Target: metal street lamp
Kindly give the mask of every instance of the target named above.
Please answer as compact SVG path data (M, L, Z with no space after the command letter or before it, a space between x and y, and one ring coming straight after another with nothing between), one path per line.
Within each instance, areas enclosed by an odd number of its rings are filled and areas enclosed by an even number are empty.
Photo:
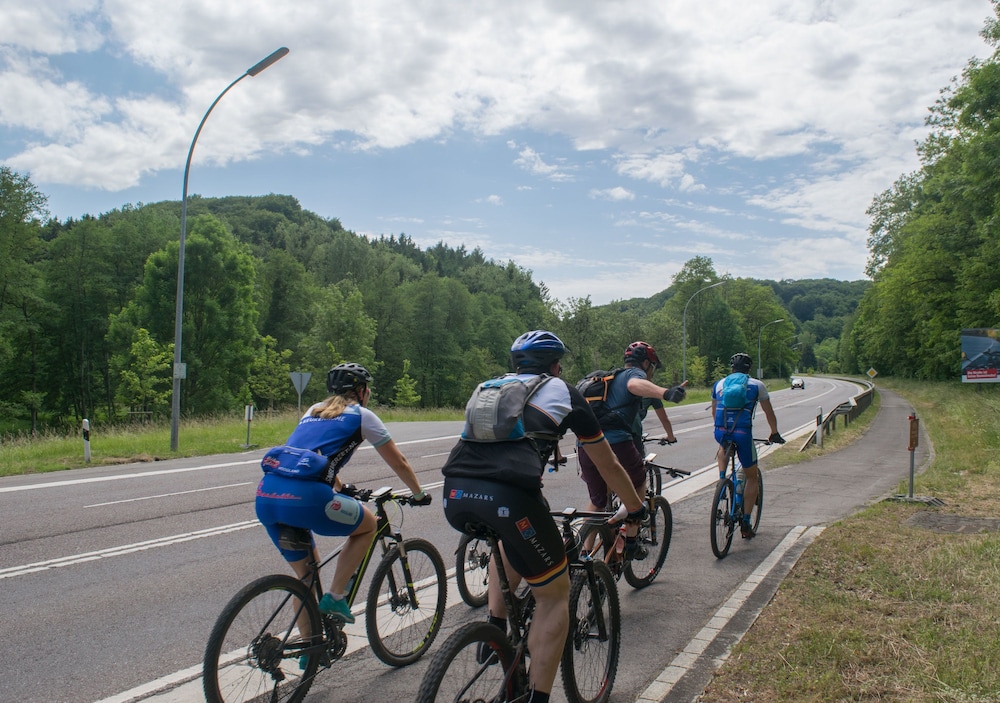
M685 305L683 312L683 345L682 356L682 381L687 381L686 370L686 350L687 346L686 323L686 315L688 306L695 296L702 291L721 285L728 281L724 280L704 287L698 290L690 297Z
M785 321L782 318L767 323L760 328L758 336L758 371L757 378L762 380L761 346L761 335L763 331L767 326Z
M187 199L189 172L194 149L199 135L211 112L226 93L245 77L249 76L254 77L268 68L289 53L289 48L281 47L249 69L226 87L211 104L201 121L193 137L187 156L183 181L180 241L178 264L175 315L171 432L170 447L171 451L177 451L178 445L180 406L180 381L186 377L186 367L181 360L183 301L183 293L185 262Z

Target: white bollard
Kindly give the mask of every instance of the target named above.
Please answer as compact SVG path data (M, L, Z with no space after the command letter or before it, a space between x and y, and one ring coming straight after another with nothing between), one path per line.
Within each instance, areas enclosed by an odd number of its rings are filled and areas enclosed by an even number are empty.
M85 463L89 463L91 458L90 443L90 435L89 420L85 419L82 422L82 429L84 445L84 455Z
M822 447L823 441L823 411L821 406L818 406L816 419L817 427L815 436L816 438L816 443L818 447Z

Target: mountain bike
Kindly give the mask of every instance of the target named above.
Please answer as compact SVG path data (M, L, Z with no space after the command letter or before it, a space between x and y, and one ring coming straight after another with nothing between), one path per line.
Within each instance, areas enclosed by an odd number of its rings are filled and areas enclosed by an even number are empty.
M536 602L530 591L523 600L515 597L503 568L496 571L507 610L509 634L486 621L468 623L454 632L434 655L418 690L417 703L449 703L483 701L510 703L522 700L528 693L527 638ZM609 514L578 511L575 507L551 514L560 521L570 563L571 585L569 599L570 626L561 661L561 673L566 697L570 703L605 703L609 699L617 671L620 643L621 620L619 599L615 580L606 564L580 555L578 525L581 520L608 520ZM489 544L490 554L499 556L499 539L495 532L483 525L469 525L469 533Z
M203 664L203 688L208 703L231 703L253 701L292 703L303 700L320 668L327 669L347 651L347 637L341 620L319 612L318 602L323 594L319 571L342 552L343 543L321 562L309 564L310 575L302 580L286 574L270 574L248 584L231 599L218 618L209 637ZM432 543L420 538L402 538L400 509L399 527L392 526L386 506L400 507L412 502L411 495L394 493L388 486L375 490L358 490L353 496L362 501L374 501L378 525L364 558L349 583L345 597L352 606L378 545L382 554L373 575L366 600L366 627L370 647L380 660L392 666L404 666L417 660L428 650L440 630L446 605L447 577L442 557ZM283 547L313 553L310 531L284 526L280 537Z
M661 495L663 473L675 478L689 476L691 472L654 463L655 453L648 453L644 459L647 474L645 494L645 502L650 514L649 520L640 524L637 536L637 547L634 554L628 554L625 549L626 524L623 520L614 526L606 522L585 525L581 533L581 539L589 554L606 562L617 580L624 576L627 583L636 589L646 587L656 578L666 559L672 535L672 510L668 500ZM614 492L609 492L608 511L615 512L620 508L620 500Z
M713 554L720 559L728 554L733 538L734 533L739 527L744 516L742 468L739 464L736 442L727 439L722 445L725 458L725 468L721 473L714 494L711 511L710 537ZM758 464L758 491L755 504L751 509L751 532L755 536L761 519L764 493L763 474ZM771 440L754 438L753 442L769 445Z

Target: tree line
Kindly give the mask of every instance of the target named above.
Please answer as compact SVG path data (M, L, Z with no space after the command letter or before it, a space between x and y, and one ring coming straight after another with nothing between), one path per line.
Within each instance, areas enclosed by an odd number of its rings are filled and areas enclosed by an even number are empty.
M874 366L881 374L930 379L958 378L960 329L997 326L1000 313L1000 236L995 213L1000 205L1000 60L1000 23L993 17L981 33L996 51L988 60L972 60L929 111L930 135L917 146L922 168L904 176L872 201L867 280L846 282L829 279L765 281L718 276L709 257L694 257L654 296L594 306L589 297L558 300L522 266L487 259L481 250L439 244L421 250L406 234L365 238L302 208L293 196L189 198L184 290L182 414L192 416L234 412L250 402L263 409L285 406L297 400L288 372L311 372L302 403L322 398L326 370L344 360L360 362L374 372L376 402L415 407L462 406L477 381L508 371L509 342L527 329L551 328L570 346L563 374L572 381L597 368L617 367L627 343L641 339L655 346L666 366L659 381L705 385L724 373L731 353L747 350L768 376L813 371L856 374ZM27 176L0 165L0 434L48 425L165 417L170 411L180 202L138 204L62 222L47 217L46 198Z
M250 402L263 409L286 406L298 399L288 373L301 370L313 375L303 394L303 403L323 397L325 373L335 363L354 360L373 370L378 403L421 407L462 406L476 382L507 371L510 341L527 329L552 328L571 346L565 373L572 381L597 368L619 365L626 344L641 338L661 351L669 381L685 375L696 385L708 383L732 353L743 348L755 355L760 329L773 320L762 340L766 373L786 373L800 364L810 369L837 370L836 350L825 347L839 336L844 315L851 314L865 286L830 280L766 282L718 277L709 258L690 260L668 288L653 298L594 306L588 297L558 302L517 263L488 260L481 251L440 244L421 250L406 234L367 239L301 208L292 196L189 198L181 356L188 369L181 391L182 415L194 416L238 410ZM25 176L0 166L0 384L0 409L4 430L52 424L165 417L170 413L180 202L128 205L105 214L64 221L44 220L46 198ZM686 302L701 287L725 281L720 285Z

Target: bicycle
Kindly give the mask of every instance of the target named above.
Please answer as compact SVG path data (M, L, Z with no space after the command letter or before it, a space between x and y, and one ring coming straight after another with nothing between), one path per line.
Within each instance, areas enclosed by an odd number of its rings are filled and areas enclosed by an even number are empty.
M645 494L646 505L650 515L649 520L640 524L636 537L637 547L635 554L627 554L625 548L626 526L624 520L616 526L606 523L587 525L580 536L589 553L605 562L609 566L617 581L624 575L627 583L637 589L650 585L661 570L667 556L672 535L672 510L668 500L662 496L662 476L665 472L674 478L689 476L691 472L654 463L655 453L650 453L643 457L647 475ZM609 492L608 511L615 512L620 508L620 502L616 494ZM669 444L665 439L660 439L659 444Z
M737 468L738 461L736 442L727 439L721 447L725 457L724 464L727 468L722 471L714 493L711 511L710 537L713 554L720 559L728 554L735 530L740 526L744 515L743 507L742 466ZM762 471L758 468L758 489L755 505L756 510L751 509L751 533L755 536L761 519L764 492ZM768 445L772 444L771 440L754 438L754 442Z
M266 575L244 586L225 606L210 634L203 661L203 688L208 703L267 700L273 702L296 703L304 698L320 668L327 669L347 651L347 637L341 620L319 612L318 603L323 594L319 571L342 552L343 543L319 563L311 561L309 577L302 580L287 574ZM417 660L427 651L440 630L446 605L447 579L443 559L432 543L420 538L403 538L400 527L391 526L386 507L389 502L400 506L412 503L412 496L394 493L388 486L375 490L358 490L353 496L362 501L374 501L377 521L374 535L363 560L350 580L345 598L352 606L358 595L363 577L379 544L382 556L373 574L366 601L366 628L371 649L380 660L392 666L404 666ZM284 527L280 538L285 548L313 551L308 529Z
M493 703L515 703L528 695L527 638L536 601L530 591L524 599L518 599L512 591L504 569L498 569L498 578L507 610L509 634L486 621L468 623L454 632L434 655L419 688L416 703L489 701ZM570 626L561 661L561 674L566 697L570 703L605 703L609 699L617 671L620 643L621 619L619 598L614 577L607 565L580 554L580 536L574 528L574 520L607 520L609 514L578 511L575 507L551 513L560 520L570 562L571 585L569 599ZM488 543L490 556L500 556L498 535L486 526L470 525L467 532Z

